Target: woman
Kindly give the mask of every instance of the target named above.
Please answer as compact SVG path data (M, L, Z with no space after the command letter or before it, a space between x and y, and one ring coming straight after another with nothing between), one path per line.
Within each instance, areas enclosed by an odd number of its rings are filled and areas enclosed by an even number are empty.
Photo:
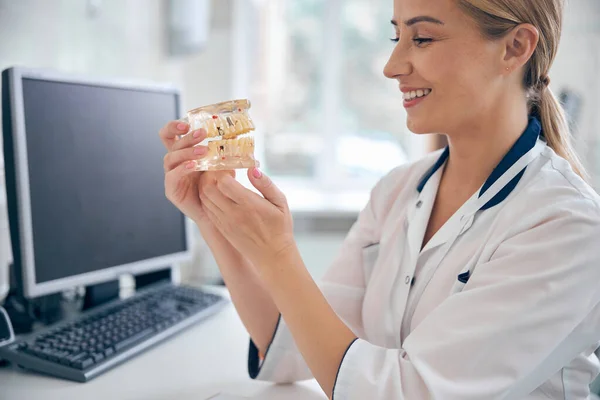
M585 173L571 149L563 112L548 87L548 72L557 51L561 27L562 0L395 0L393 22L397 43L383 73L398 82L404 96L410 130L416 133L442 132L448 139L448 148L393 170L374 187L368 204L352 228L339 255L318 288L312 280L301 259L292 234L292 219L283 193L257 169L249 170L249 179L264 197L245 189L228 173L193 173L193 159L205 149L192 147L204 138L202 130L176 142L176 135L187 131L187 125L171 122L159 134L170 151L165 158L166 194L173 203L196 222L214 254L238 312L251 337L249 368L252 377L281 383L315 377L327 395L336 399L583 399L589 397L588 385L600 370L595 354L600 338L600 199L581 177Z

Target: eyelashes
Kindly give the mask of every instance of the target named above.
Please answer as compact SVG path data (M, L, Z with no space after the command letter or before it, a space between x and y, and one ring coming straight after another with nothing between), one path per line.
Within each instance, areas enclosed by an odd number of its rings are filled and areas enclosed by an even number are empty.
M433 39L429 38L425 38L415 37L417 38L413 38L412 40L418 48L419 47L423 47L423 46L432 42L433 42ZM399 42L399 38L397 37L395 38L390 38L390 41L397 43Z
M420 47L433 41L433 39L429 38L414 38L413 41L418 47Z

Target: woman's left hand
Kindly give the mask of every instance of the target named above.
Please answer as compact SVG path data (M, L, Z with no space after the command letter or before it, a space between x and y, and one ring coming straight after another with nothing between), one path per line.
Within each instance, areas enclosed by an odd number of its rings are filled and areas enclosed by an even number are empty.
M286 197L269 178L256 168L248 169L248 176L251 183L265 198L246 188L229 175L224 175L214 180L204 183L200 189L200 197L203 208L209 217L222 234L252 263L260 274L267 268L288 252L294 250L296 245L294 240L292 217L288 207Z

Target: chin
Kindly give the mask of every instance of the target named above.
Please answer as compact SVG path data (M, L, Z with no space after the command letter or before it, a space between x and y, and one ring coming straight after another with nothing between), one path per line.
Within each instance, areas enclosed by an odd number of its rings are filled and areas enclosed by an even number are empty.
M407 127L412 133L420 135L425 134L437 133L440 130L436 130L432 123L430 118L424 117L412 117L408 114L407 121Z

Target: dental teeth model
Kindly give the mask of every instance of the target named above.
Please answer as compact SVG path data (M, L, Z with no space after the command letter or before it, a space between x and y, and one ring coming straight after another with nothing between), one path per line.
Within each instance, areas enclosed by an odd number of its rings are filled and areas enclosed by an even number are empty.
M196 160L196 170L200 171L219 170L230 170L244 168L258 167L259 163L254 157L254 138L248 133L256 129L247 111L251 106L248 100L233 100L197 108L187 112L187 117L182 119L190 125L190 133L203 127L207 133L207 139L200 144L208 146L208 153Z

